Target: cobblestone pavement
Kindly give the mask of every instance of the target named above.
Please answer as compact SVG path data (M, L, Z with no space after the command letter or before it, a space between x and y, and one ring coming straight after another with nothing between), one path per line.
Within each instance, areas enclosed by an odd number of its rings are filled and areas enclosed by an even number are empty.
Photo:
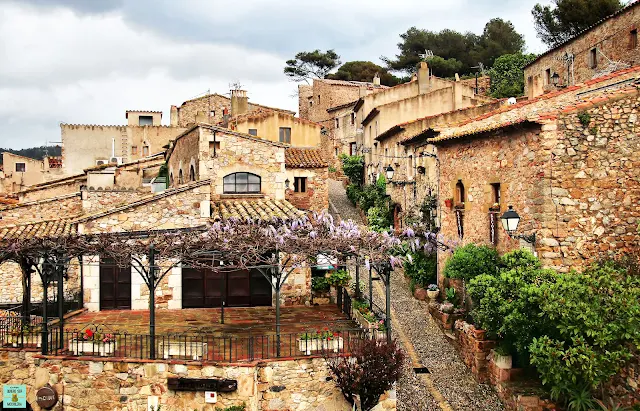
M330 212L335 218L339 217L344 220L353 220L359 223L362 223L362 218L346 195L344 187L341 181L335 180L329 180L329 192Z
M394 327L393 337L398 339L407 354L405 372L399 381L397 387L398 411L457 410L461 411L490 410L504 410L503 406L496 394L489 386L476 383L470 371L462 361L454 348L429 315L426 304L422 303L411 296L408 283L400 273L393 273L391 285L392 317ZM341 181L329 180L330 211L334 216L361 222L360 216L346 196ZM373 293L375 305L384 309L383 285L377 281ZM413 370L414 364L411 357L421 365L429 370L429 374L416 375ZM363 281L365 285L365 295L368 295L367 281ZM364 268L360 272L367 272Z

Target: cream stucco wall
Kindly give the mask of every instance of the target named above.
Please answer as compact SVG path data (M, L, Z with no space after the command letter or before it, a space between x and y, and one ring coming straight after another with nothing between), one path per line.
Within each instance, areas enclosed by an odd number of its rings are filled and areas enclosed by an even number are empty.
M4 174L4 178L0 179L0 193L15 193L31 185L40 183L44 181L44 166L42 160L37 160L13 154L8 152L2 153ZM16 163L25 163L25 172L20 172L16 171Z
M248 134L249 129L256 129L258 137L271 141L279 142L279 128L284 127L291 128L291 146L304 147L311 147L320 145L321 125L283 113L276 112L267 113L244 117L232 122L232 128L240 132Z

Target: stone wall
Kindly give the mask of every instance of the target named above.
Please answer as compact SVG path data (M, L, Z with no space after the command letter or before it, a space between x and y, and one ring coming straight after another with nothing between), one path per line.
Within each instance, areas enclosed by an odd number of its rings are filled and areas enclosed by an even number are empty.
M525 96L534 97L555 88L547 79L546 69L549 69L552 76L556 72L560 77L560 84L567 85L567 64L561 59L567 52L574 55L574 61L572 72L574 77L568 84L575 84L587 81L599 72L606 69L608 65L607 59L632 66L640 64L640 41L635 41L635 47L631 39L631 31L636 30L640 24L640 7L636 3L620 14L607 20L570 41L550 51L542 56L524 69L525 87ZM593 48L597 48L597 66L592 68L590 55Z
M202 178L206 178L206 176L200 168L200 160L199 149L202 144L200 141L201 137L200 128L196 127L179 137L175 142L172 148L171 154L167 162L169 174L169 185L175 187L190 181L190 177L191 167L193 167L195 175L195 180ZM182 184L180 181L180 173L182 173Z
M28 202L42 200L79 192L81 186L86 184L87 180L86 175L78 176L60 179L37 185L24 190L19 193L19 198L21 202Z
M148 196L150 193L142 193L137 191L121 189L116 189L94 190L87 189L82 191L82 202L83 210L87 213L91 213L108 208L121 206L139 199L144 196Z
M640 240L637 228L640 221L640 182L637 171L640 166L640 139L637 122L640 97L637 90L629 94L607 101L595 102L590 105L567 108L568 113L558 118L556 132L550 124L550 142L554 143L552 167L545 176L551 189L545 189L545 204L542 214L533 217L541 223L539 251L545 265L563 270L582 267L591 260L600 256L632 252Z
M489 355L491 351L495 346L495 341L485 339L485 331L476 329L473 325L462 321L457 321L454 327L456 339L459 345L459 352L463 361L470 369L473 374L480 383L486 383L490 380L489 359Z
M21 304L23 297L22 272L18 264L14 262L8 261L0 264L0 303L4 303ZM80 292L80 270L77 261L73 260L68 269L68 277L64 282L65 299ZM38 273L32 273L31 278L31 302L39 302L43 301L43 289L40 277ZM48 297L51 301L57 293L57 284L53 283L48 290Z
M202 410L212 411L224 407L245 404L248 411L309 410L342 411L351 409L334 382L327 379L328 373L325 361L321 359L307 359L268 362L257 364L219 366L190 363L152 361L142 362L112 361L98 361L52 358L43 358L35 353L20 351L0 351L0 378L5 384L27 384L27 400L36 411L40 410L35 401L35 391L46 384L50 384L59 394L60 400L53 410L79 411L88 409L116 411L147 411L151 402L157 400L162 409L175 410ZM204 392L170 391L166 383L169 377L208 378L224 378L236 380L239 388L232 393L218 393L218 403L205 405ZM389 398L386 402L395 404L395 400Z
M0 227L8 225L50 220L76 216L82 213L82 204L79 192L66 195L43 200L21 203L1 209L0 214L3 217L0 220Z
M286 200L298 208L303 210L320 211L328 209L328 167L323 168L305 169L299 168L291 169L287 169L287 178L290 182L290 188L286 190ZM306 177L306 192L294 192L293 184L295 177Z

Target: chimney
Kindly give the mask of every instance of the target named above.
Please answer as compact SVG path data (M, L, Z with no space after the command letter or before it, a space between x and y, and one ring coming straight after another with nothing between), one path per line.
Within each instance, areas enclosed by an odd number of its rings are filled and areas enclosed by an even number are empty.
M376 72L373 78L373 85L376 86L380 86L380 76L378 72Z
M231 115L234 116L240 115L248 112L248 102L247 93L245 90L241 90L235 89L237 90L231 90Z
M418 66L417 78L419 87L419 94L424 94L429 91L430 85L430 81L429 68L427 62L420 62Z
M226 107L224 107L223 110L223 125L225 128L228 127L230 117L229 113L229 109Z
M172 104L170 111L170 125L174 127L178 125L178 110L177 106L173 105Z

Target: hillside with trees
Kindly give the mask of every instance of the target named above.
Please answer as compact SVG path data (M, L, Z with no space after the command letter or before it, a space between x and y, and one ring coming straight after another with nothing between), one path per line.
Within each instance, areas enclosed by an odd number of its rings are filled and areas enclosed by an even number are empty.
M0 148L0 153L5 152L10 152L10 153L34 159L41 160L46 156L44 155L53 156L61 156L61 146L39 146L41 147L36 147L21 149L17 150L8 148ZM2 164L2 158L0 155L0 164Z

